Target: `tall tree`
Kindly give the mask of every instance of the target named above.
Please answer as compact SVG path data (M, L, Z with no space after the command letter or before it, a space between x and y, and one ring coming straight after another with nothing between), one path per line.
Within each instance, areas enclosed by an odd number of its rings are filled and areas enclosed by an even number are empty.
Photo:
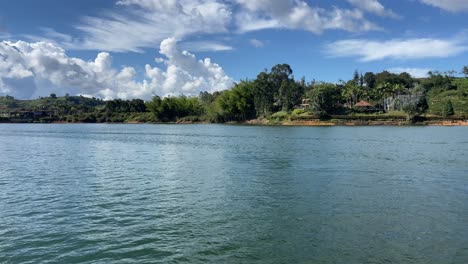
M413 85L414 81L410 74L406 72L401 72L396 79L397 83L398 83L406 87L407 88L411 88Z
M405 72L398 74L391 73L387 71L382 71L384 72L378 73L375 75L376 85L379 85L384 83L397 84L403 85L403 86L407 88L411 88L412 87L414 82L413 78L409 74Z
M282 111L288 111L292 110L294 106L300 103L303 95L304 93L304 86L301 85L301 82L295 82L292 80L287 79L289 80L283 80L279 90L279 100L281 107Z
M289 64L279 64L272 67L270 74L271 79L274 85L278 88L279 88L284 80L292 80L292 74L293 72Z
M264 115L268 115L275 111L279 110L283 108L290 109L291 99L293 93L294 95L294 79L292 75L293 72L291 68L288 64L279 64L272 67L272 68L269 74L266 70L260 73L254 83L255 105L256 111L258 116Z
M358 70L357 69L354 71L353 80L356 85L359 85L360 75Z
M219 113L223 120L224 121L243 121L255 117L254 94L254 88L252 82L243 81L234 86L231 90L226 91L216 99L220 107L221 112Z
M354 106L359 100L363 89L357 84L356 84L354 80L349 80L351 81L346 82L343 88L342 93L343 96L351 106Z
M371 90L375 88L376 81L375 76L375 74L371 72L366 72L363 78L366 86L369 90Z
M336 104L341 98L340 91L336 85L332 83L317 83L308 93L308 97L314 105L315 108L328 114L331 114L335 110Z
M270 74L266 71L259 74L254 82L254 99L257 116L266 115L272 113L274 100L275 92L274 88L270 79Z

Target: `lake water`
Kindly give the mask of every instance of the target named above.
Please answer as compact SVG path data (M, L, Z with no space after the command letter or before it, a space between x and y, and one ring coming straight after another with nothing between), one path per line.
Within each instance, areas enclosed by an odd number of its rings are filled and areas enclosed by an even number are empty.
M81 125L0 124L0 263L344 263L468 263L468 127L264 127L217 125Z

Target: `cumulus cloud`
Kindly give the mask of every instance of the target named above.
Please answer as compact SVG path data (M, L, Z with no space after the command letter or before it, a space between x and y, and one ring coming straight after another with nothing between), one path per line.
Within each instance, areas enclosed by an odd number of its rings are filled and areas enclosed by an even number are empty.
M392 10L388 10L377 0L347 0L349 3L367 12L375 14L380 16L398 18L398 14L397 16Z
M20 41L15 42L5 41L0 42L0 94L8 94L20 98L29 98L54 92L61 94L67 93L94 96L107 99L112 98L138 98L149 99L152 95L157 94L162 96L183 93L189 95L195 95L202 91L211 91L227 89L232 85L233 80L225 74L222 68L208 58L203 60L197 60L194 54L178 49L176 39L170 38L162 42L160 48L160 54L166 58L158 58L166 68L159 68L146 65L145 79L136 81L138 75L135 69L131 67L125 67L119 70L113 68L111 54L104 52L99 53L94 61L86 61L76 58L68 57L63 49L52 43L41 42L31 43Z
M180 50L177 45L177 41L173 38L168 38L161 43L160 48L160 54L165 56L168 59L159 59L158 62L167 65L166 72L157 67L153 68L148 63L145 67L146 71L146 76L151 79L150 85L161 94L168 95L173 95L178 93L191 94L197 94L201 91L206 91L213 92L219 90L229 89L233 82L231 78L227 76L221 66L213 62L208 58L201 60L197 60L195 56L189 52ZM177 91L174 87L178 87Z
M326 30L335 29L350 31L366 31L379 29L380 28L366 19L361 10L357 9L348 10L335 7L329 10L311 6L306 1L296 0L298 1L282 0L260 0L256 1L242 0L235 0L241 6L242 12L236 14L236 23L238 32L245 32L273 28L299 29L309 31L317 34Z
M42 42L30 43L22 41L12 42L4 41L0 43L0 57L2 60L0 71L0 78L3 84L2 93L7 93L22 98L27 98L37 95L42 95L46 92L56 89L58 91L60 88L68 90L77 91L81 94L86 94L102 96L101 90L112 88L118 90L128 85L123 82L128 81L118 77L121 73L111 67L111 58L109 53L99 53L94 61L87 62L77 58L68 57L63 49L51 43ZM24 79L29 79L28 87L19 87L22 80L24 85ZM133 91L125 89L128 94L122 94L122 97L127 97Z
M428 77L428 72L431 71L432 71L432 69L424 68L412 68L396 67L398 68L394 68L388 69L388 71L394 73L399 74L404 72L409 73L412 77L417 78L421 78Z
M461 12L468 11L468 1L466 0L420 0L422 3L436 7L452 12Z
M361 39L351 39L338 41L325 45L325 52L332 57L356 57L361 61L373 61L387 59L413 59L436 58L444 58L458 55L468 50L468 44L461 39L445 39L423 38L416 38L412 39L396 39L380 41Z

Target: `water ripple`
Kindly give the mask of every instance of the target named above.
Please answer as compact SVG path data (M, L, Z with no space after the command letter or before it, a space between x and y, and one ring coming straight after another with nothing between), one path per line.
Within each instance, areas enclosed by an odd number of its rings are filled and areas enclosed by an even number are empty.
M0 263L429 263L468 263L467 249L468 239L468 177L466 128L376 128L370 127L348 128L260 127L200 125L187 126L130 125L0 125Z

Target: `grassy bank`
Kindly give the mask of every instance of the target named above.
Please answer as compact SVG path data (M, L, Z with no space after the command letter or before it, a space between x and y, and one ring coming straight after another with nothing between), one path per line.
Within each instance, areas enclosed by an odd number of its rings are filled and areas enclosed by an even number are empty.
M357 113L345 115L322 115L306 113L300 113L293 111L292 113L280 112L274 114L267 118L252 120L246 122L247 124L270 125L288 125L323 126L330 126L335 125L348 126L367 125L371 126L386 125L392 126L403 125L466 125L467 118L457 115L449 116L445 117L437 115L427 114L419 116L409 121L406 113L398 111L393 111L386 113L365 114L361 113Z

